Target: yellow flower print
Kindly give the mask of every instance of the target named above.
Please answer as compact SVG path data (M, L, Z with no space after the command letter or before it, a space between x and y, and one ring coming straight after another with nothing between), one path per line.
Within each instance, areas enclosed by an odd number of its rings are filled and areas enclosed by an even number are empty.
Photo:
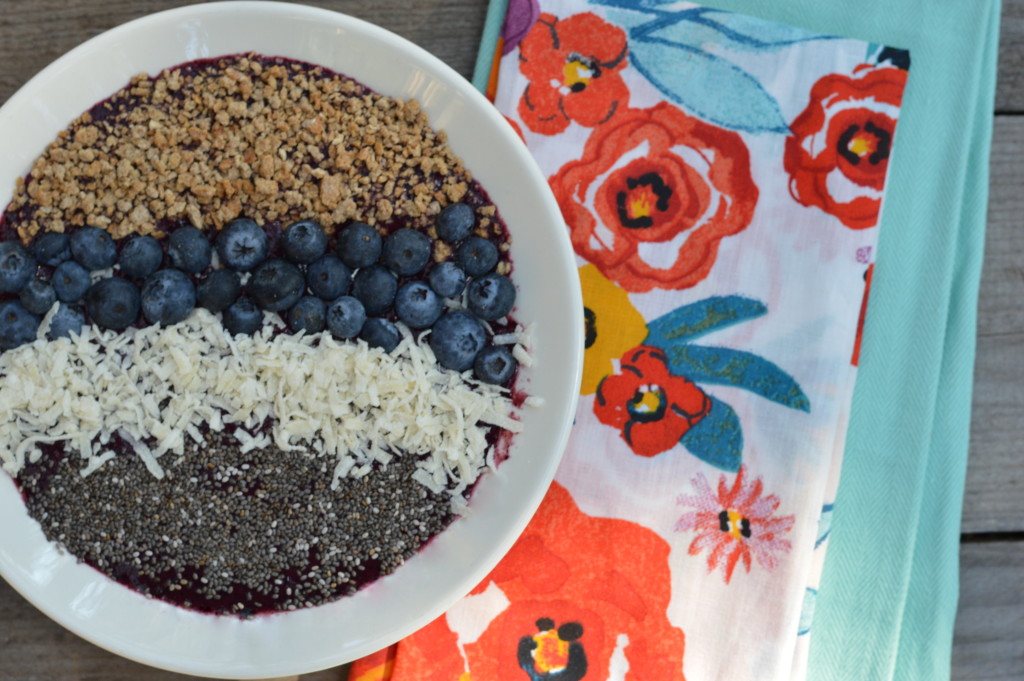
M612 360L617 359L624 353L642 343L648 334L645 320L632 305L626 292L605 278L595 266L588 264L579 269L584 302L585 328L585 353L581 395L595 394L597 386L602 379L613 372Z

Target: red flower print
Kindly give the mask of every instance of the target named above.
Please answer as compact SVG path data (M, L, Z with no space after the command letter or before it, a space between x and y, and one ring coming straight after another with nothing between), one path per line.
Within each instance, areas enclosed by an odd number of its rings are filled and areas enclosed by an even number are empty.
M637 455L651 457L674 447L685 433L708 413L712 402L705 393L686 378L670 375L663 352L653 347L639 346L624 355L620 363L620 372L604 378L597 387L594 413L602 423L621 429L622 436Z
M577 14L561 20L550 14L541 15L519 46L520 71L530 80L517 107L520 117L533 132L552 136L567 128L571 119L586 127L593 127L609 119L628 105L629 92L619 73L626 64L626 33L592 13Z
M720 476L717 491L713 491L702 473L691 480L695 494L678 497L679 504L696 509L683 515L677 522L676 531L698 531L697 535L689 545L688 552L692 557L708 549L707 565L709 573L721 566L724 571L724 580L728 585L738 562L742 561L746 573L750 572L753 557L762 568L773 570L777 563L777 554L788 552L792 543L780 537L793 527L795 516L772 517L781 502L774 494L762 497L763 485L761 477L752 482L745 482L746 466L741 466L730 488L725 475Z
M603 677L615 654L623 654L629 667L626 680L683 681L684 633L668 620L666 613L672 594L668 543L651 529L629 521L589 516L582 512L565 488L554 482L522 535L494 570L473 591L469 598L497 590L508 603L469 641L460 641L445 615L400 641L393 655L376 655L354 664L350 679L363 678L355 672L372 674L390 664L394 673L382 677L367 675L366 680L384 678L393 681L419 681L430 679L489 681L565 681Z
M579 160L566 163L549 181L571 232L571 240L577 253L598 267L606 277L630 292L646 292L656 287L672 289L689 288L705 278L713 266L721 239L746 229L753 216L759 192L751 176L749 152L739 135L703 122L663 102L650 109L625 111L592 132Z
M857 326L853 351L851 359L851 363L854 367L859 365L859 358L861 350L863 332L867 309L873 272L874 264L870 264L865 272L864 276L865 286Z
M519 138L525 145L525 139L521 129L519 125L512 119L506 116L504 116L505 119L513 129L516 134Z
M907 78L907 71L889 66L874 67L866 64L857 68L852 77L839 74L826 75L812 86L809 105L791 124L791 135L786 139L784 165L790 176L790 191L794 199L805 206L817 207L834 216L850 229L864 229L876 226L899 107Z

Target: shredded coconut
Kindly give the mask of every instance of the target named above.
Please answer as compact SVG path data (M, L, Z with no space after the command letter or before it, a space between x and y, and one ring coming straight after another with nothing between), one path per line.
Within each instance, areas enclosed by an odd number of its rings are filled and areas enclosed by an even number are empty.
M512 353L514 358L524 367L531 367L533 364L532 357L523 345L518 343L513 346Z
M0 461L7 472L17 476L28 457L39 454L37 443L62 442L85 461L83 476L94 472L110 457L103 444L116 432L132 447L155 477L164 475L158 459L168 452L183 454L186 437L195 439L201 425L217 432L232 424L242 449L262 448L273 442L284 450L306 445L335 460L334 486L345 476L364 476L376 462L387 463L396 452L421 457L416 479L432 490L448 489L455 498L473 483L487 464L489 425L518 432L509 391L439 368L429 346L407 334L391 355L361 342L337 342L330 334L290 335L268 326L254 336L231 336L210 312L197 308L186 321L169 327L152 326L116 333L85 326L81 335L52 341L44 340L45 323L36 341L0 355ZM268 420L272 424L269 434L259 430Z

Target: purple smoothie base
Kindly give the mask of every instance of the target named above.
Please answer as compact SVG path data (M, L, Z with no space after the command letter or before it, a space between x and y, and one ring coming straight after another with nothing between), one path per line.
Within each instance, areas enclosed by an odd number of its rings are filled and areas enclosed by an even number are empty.
M243 584L234 584L227 596L213 599L200 595L195 589L188 587L173 591L166 589L170 573L155 578L140 574L132 565L117 565L109 572L85 561L81 561L105 575L130 588L181 607L207 613L225 613L232 604L245 600L253 603L253 607L245 616L280 612L281 603L266 594L255 593ZM18 240L17 227L32 217L31 206L12 211L9 206L0 217L0 241ZM63 457L71 455L62 443L39 445L44 455L39 463L30 465L42 468L43 479L54 470ZM507 458L512 435L491 427L486 439L495 450L495 459L498 464ZM472 180L462 201L475 209L493 205L486 191L476 180ZM285 224L279 220L263 225L269 239L268 257L281 257L280 238ZM367 558L364 562L362 571L355 576L356 587L361 588L381 577L379 561ZM261 56L256 58L266 66L298 64L308 69L320 68L324 78L341 75L326 68L295 60ZM196 60L171 67L192 74L216 66L221 59L242 55ZM115 433L106 446L120 456L135 456L134 449ZM188 224L187 220L163 219L156 225L165 235ZM510 333L518 326L510 315L502 324L490 323L495 334ZM110 99L96 103L89 111L95 120L102 121L111 114L104 106ZM406 225L403 219L396 217L378 226L387 234ZM521 406L527 395L515 387L519 378L518 372L511 382L514 405ZM426 280L434 263L432 258L426 269L418 275L399 278L399 285L411 280ZM507 228L496 211L490 218L507 235ZM499 247L508 240L489 232L489 239ZM37 274L49 278L53 268L40 265ZM208 269L191 277L195 284L213 269ZM24 500L28 500L27 492L16 478L15 483ZM319 564L315 556L316 547L311 547L310 566ZM335 235L329 241L327 253L334 253ZM130 236L115 241L119 252ZM280 575L284 580L295 580L296 575L286 572ZM511 264L507 253L499 250L500 260ZM13 294L0 294L0 301L18 297ZM146 325L141 312L134 326ZM435 187L441 187L440 176L434 176ZM475 488L475 483L465 494L468 500ZM419 550L435 538L435 534L420 545ZM201 576L205 568L195 567L194 571ZM166 237L159 240L166 251ZM396 320L393 310L387 317ZM32 180L30 175L25 178L26 185ZM359 84L365 91L370 92L369 88ZM345 593L338 593L335 598L341 598Z

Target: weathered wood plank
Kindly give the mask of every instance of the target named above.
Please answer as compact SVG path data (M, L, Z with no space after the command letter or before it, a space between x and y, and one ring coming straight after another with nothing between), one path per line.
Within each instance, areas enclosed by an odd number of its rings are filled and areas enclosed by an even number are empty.
M1024 531L1024 459L1021 455L1021 444L1024 440L1024 277L1024 225L1020 222L1024 211L1024 169L1019 160L1024 149L1024 117L999 117L995 121L991 168L991 193L984 266L978 310L978 341L972 422L972 433L964 507L963 532Z
M109 0L103 3L92 0L5 0L0 15L0 51L4 66L0 71L0 102L4 101L33 75L78 44L121 23L158 11L194 3L187 0ZM424 47L465 76L471 75L486 10L486 0L321 0L307 3L349 14L370 21L395 32Z
M0 679L15 681L131 681L202 681L196 677L180 675L155 669L127 660L95 646L64 629L34 608L1 579L0 581L0 651ZM345 681L347 673L342 667L300 676L298 681Z
M963 545L961 549L960 601L954 639L953 670L952 678L956 681L1018 681L1024 678L1024 592L1021 588L1021 574L1024 563L1024 542L996 542Z
M996 111L1001 113L1024 112L1024 0L1003 0L996 100Z
M1020 304L1024 293L1024 227L1022 220L1024 216L1024 166L1020 163L1024 150L1024 117L1010 116L995 116L990 167L990 194L987 237L978 322L980 335L998 336L1024 332L1024 310Z

